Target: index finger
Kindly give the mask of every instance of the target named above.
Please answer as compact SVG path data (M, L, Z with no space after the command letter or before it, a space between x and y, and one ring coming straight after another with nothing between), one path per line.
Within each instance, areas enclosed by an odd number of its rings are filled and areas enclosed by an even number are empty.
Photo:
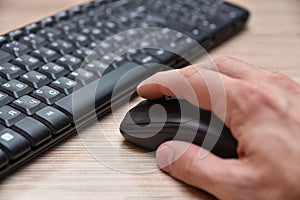
M164 72L160 72L147 79L140 84L137 89L138 94L143 97L149 99L156 99L165 96L170 96L178 98L184 98L193 104L207 110L211 110L217 114L225 123L229 120L232 112L229 108L233 108L235 103L234 102L235 97L232 96L231 89L236 84L234 79L225 75L210 70L202 69L193 66L189 66L178 70L173 70Z

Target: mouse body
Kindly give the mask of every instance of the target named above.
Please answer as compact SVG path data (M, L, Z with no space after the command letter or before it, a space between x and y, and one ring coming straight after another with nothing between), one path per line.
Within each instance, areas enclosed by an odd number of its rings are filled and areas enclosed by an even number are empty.
M230 131L219 118L216 117L212 112L201 109L191 104L187 101L183 99L178 99L169 97L165 97L157 100L145 100L134 107L126 114L120 125L120 131L124 138L133 143L141 147L152 151L156 150L161 143L171 140L179 140L193 143L207 149L211 149L211 152L223 158L237 158L237 142L232 135Z

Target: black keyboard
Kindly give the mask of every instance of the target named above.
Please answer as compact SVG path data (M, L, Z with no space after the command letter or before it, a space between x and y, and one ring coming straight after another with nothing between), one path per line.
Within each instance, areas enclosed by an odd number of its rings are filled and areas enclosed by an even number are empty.
M218 0L152 0L142 1L128 0L110 1L96 0L70 9L8 33L0 37L0 177L3 177L15 169L55 144L76 133L76 129L87 125L93 115L102 116L110 111L112 101L116 105L121 105L124 100L135 91L136 85L145 78L166 68L146 64L151 63L165 64L173 68L183 67L189 62L183 57L165 49L190 53L191 48L190 41L181 35L188 36L195 40L207 50L212 48L242 30L249 14L246 10L226 2ZM117 93L113 91L116 85L128 71L130 75L124 81ZM148 39L166 48L150 48L147 44ZM127 48L129 42L141 45L145 48L134 49ZM125 38L120 35L112 38L112 36L125 31L130 38ZM148 31L150 27L161 27L154 32ZM178 34L169 34L172 30L178 31ZM133 28L144 28L139 31ZM109 53L104 49L110 49Z

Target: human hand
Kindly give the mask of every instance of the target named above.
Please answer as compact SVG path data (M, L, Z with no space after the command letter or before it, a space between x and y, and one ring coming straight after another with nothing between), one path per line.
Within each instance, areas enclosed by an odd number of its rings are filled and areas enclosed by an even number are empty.
M181 69L158 73L147 79L139 85L137 91L140 96L149 99L155 99L164 96L175 96L172 91L176 90L176 97L183 97L202 108L211 110L224 120L226 126L230 128L233 135L238 140L238 159L223 159L211 153L204 157L199 158L201 147L178 141L170 141L163 144L157 150L157 161L160 168L175 178L208 192L223 200L248 199L300 199L299 181L300 177L300 144L300 86L288 77L280 74L266 71L230 57L219 57L215 62L217 70L190 66ZM203 77L214 79L221 77L224 86L216 85L215 91L225 90L226 97L225 102L226 115L219 109L224 102L212 102L208 88ZM179 76L183 77L190 85L196 94L197 102L183 89L182 80Z

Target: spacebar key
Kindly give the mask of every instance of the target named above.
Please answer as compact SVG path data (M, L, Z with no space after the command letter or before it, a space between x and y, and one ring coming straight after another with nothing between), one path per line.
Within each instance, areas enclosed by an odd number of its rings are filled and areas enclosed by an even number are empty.
M95 113L95 109L107 108L112 100L120 100L126 96L131 95L138 83L151 75L159 70L159 65L157 69L153 68L150 69L146 67L133 62L126 62L121 66L97 80L76 91L70 95L63 98L55 103L55 107L71 117L76 121L85 117L88 115Z

